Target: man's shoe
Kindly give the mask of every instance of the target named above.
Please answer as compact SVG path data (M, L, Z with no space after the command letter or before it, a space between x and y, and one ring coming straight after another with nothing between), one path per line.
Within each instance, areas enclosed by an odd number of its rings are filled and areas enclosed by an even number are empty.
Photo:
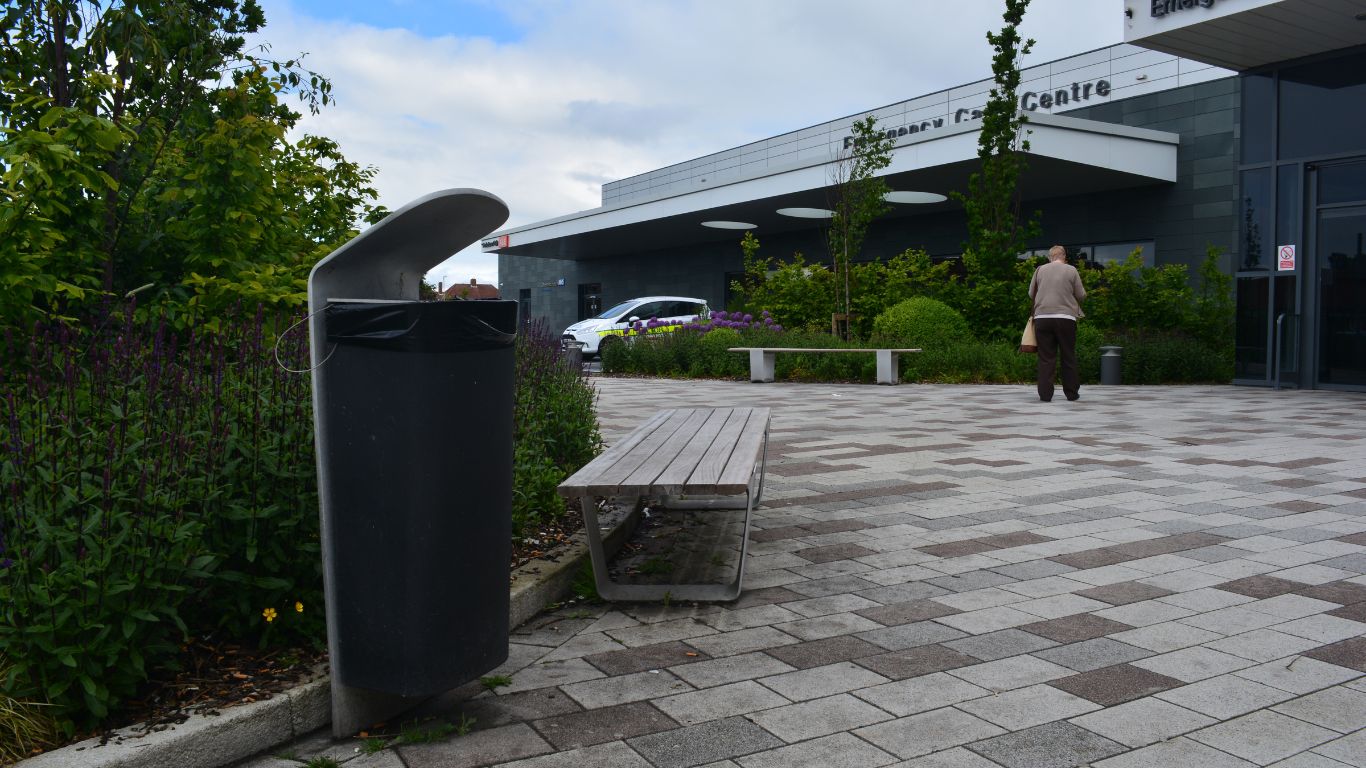
M1075 394L1067 394L1065 398L1069 401L1074 401L1079 400L1079 393Z

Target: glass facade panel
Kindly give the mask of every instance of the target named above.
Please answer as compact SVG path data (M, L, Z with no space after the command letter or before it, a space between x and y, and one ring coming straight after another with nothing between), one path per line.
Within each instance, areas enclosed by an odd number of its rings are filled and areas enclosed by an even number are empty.
M1321 383L1341 385L1366 385L1366 301L1361 300L1366 294L1366 207L1355 207L1319 211L1317 253L1319 269L1319 379Z
M1297 295L1297 280L1294 273L1280 273L1275 279L1273 295L1274 310L1272 314L1273 330L1277 335L1274 339L1278 381L1283 384L1298 384L1298 378L1300 350L1299 339L1300 334Z
M1276 226L1275 246L1291 244L1299 246L1301 251L1303 244L1300 229L1300 222L1303 216L1303 205L1300 192L1302 186L1300 167L1296 166L1282 166L1277 169Z
M1271 161L1273 144L1275 81L1271 74L1244 75L1241 79L1242 103L1242 127L1241 150L1242 162L1247 164Z
M1271 231L1271 168L1262 168L1242 172L1240 187L1242 196L1239 245L1241 254L1241 270L1266 270L1272 263L1272 248L1274 244L1269 242Z
M1366 52L1359 52L1335 58L1280 70L1278 107L1279 123L1279 157L1283 159L1331 155L1366 150L1366 94ZM1250 116L1244 120L1245 130L1256 122ZM1245 109L1250 105L1245 97Z
M1270 278L1265 275L1241 276L1237 279L1236 296L1237 305L1235 335L1235 378L1262 381L1266 380L1268 355L1267 345L1269 314L1269 298Z
M1351 202L1366 201L1366 160L1321 166L1318 171L1319 188L1318 193L1318 201L1320 205ZM1366 125L1361 129L1366 131Z

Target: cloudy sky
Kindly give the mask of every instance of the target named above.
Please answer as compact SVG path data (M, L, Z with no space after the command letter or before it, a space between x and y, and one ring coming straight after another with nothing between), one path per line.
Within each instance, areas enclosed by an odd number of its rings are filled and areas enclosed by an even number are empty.
M602 183L990 76L990 51L984 32L1001 27L1002 0L262 0L269 23L261 36L279 58L306 51L306 66L331 77L338 104L304 120L304 130L337 139L348 159L376 167L381 202L392 209L440 188L473 187L490 191L509 203L511 226L598 207ZM1112 0L1033 0L1021 29L1038 42L1025 64L1038 64L1122 41L1121 4ZM428 273L433 282L497 282L496 257L481 255L475 246L455 255Z

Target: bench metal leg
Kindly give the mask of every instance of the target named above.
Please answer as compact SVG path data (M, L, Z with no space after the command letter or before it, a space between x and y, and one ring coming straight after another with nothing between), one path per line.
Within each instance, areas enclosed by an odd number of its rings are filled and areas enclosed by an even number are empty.
M773 382L775 377L775 363L776 353L759 349L751 349L749 353L750 359L750 372L751 382L760 383Z
M877 384L883 384L894 385L899 383L899 354L895 351L884 349L876 350Z
M597 591L603 599L613 601L655 601L664 599L690 601L733 601L740 596L747 557L750 523L753 510L761 498L766 469L768 431L766 427L760 458L750 479L743 501L745 513L741 530L741 544L736 575L731 582L723 584L669 584L653 585L622 584L611 581L597 515L597 498L590 496L579 497L584 518ZM740 496L725 496L719 497L696 496L684 498L665 497L670 508L718 509L736 509Z

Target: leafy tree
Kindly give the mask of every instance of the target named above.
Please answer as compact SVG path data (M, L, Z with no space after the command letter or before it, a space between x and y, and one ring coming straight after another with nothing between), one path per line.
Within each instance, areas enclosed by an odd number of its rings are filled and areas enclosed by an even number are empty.
M301 117L280 100L293 92L314 112L331 101L330 81L302 67L301 59L273 60L246 49L244 35L260 31L266 20L256 0L10 0L0 15L0 282L0 324L25 324L38 317L79 313L100 299L152 284L145 296L175 313L219 314L239 302L295 306L303 304L307 271L320 256L350 236L359 217L374 218L373 170L348 162L333 141L318 137L286 138Z
M1021 79L1019 59L1030 52L1034 40L1021 41L1018 29L1030 0L1007 0L1001 32L986 35L994 50L992 67L995 82L983 111L978 153L982 168L970 176L967 193L954 192L953 197L963 203L968 223L968 240L965 244L964 260L969 280L1008 280L1014 277L1016 261L1030 239L1040 232L1038 211L1027 221L1021 222L1018 179L1026 164L1021 152L1029 151L1029 141L1021 136L1021 129L1028 119L1019 109L1016 95Z
M732 291L736 297L733 308L746 310L756 315L766 309L787 328L820 329L829 320L834 294L834 274L823 265L807 263L803 254L797 251L790 262L775 263L760 253L760 241L747 231L740 244L744 255L744 278L732 282Z
M852 124L853 135L838 159L831 167L830 207L833 212L827 232L827 243L835 272L836 302L846 317L845 336L849 327L847 322L851 313L853 281L851 274L851 264L859 255L867 229L873 220L889 209L884 197L890 191L885 181L874 174L890 165L895 140L887 133L878 129L876 117L869 115Z

